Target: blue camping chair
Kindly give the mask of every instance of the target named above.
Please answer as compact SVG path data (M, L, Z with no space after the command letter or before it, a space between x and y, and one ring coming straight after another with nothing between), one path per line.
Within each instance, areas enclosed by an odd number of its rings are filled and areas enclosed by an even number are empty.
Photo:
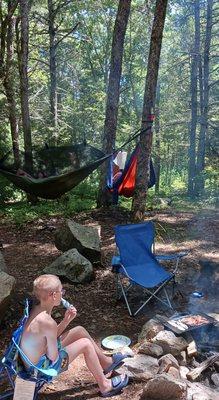
M58 375L57 371L53 368L38 368L30 361L19 347L21 338L23 332L24 326L29 316L29 301L26 299L25 304L24 314L18 328L13 332L11 341L3 357L0 361L0 382L7 379L12 389L0 395L0 400L5 399L9 397L13 394L15 387L15 378L18 376L24 380L31 381L36 383L34 395L33 399L35 400L39 391L45 383L49 382ZM20 358L21 355L22 358L29 367L31 367L31 372L27 372Z
M153 221L137 224L119 225L115 227L115 238L118 250L119 250L119 255L113 256L112 263L113 272L115 272L117 277L117 288L119 297L124 297L130 316L135 316L149 301L155 298L168 307L173 308L166 288L167 284L172 281L174 289L175 277L179 264L180 259L188 253L180 253L165 255L156 255L153 253L154 249L155 229ZM131 309L128 299L127 293L133 285L138 285L142 287L149 296L139 308L134 313ZM175 267L172 273L166 271L159 261L175 261ZM124 277L128 279L128 286L123 283L123 279ZM165 299L161 298L160 295L161 291L165 294Z

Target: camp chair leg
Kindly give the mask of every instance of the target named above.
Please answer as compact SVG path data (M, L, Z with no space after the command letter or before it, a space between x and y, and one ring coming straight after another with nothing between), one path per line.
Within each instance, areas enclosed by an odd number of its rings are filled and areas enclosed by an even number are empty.
M173 309L166 289L164 286L168 283L166 282L165 282L153 292L147 289L145 289L148 294L150 294L149 298L133 313L130 307L127 296L127 292L130 288L132 285L130 284L128 288L128 289L125 290L124 286L120 277L119 275L118 278L118 285L120 286L121 290L123 296L130 315L131 316L136 316L153 297L169 308ZM159 292L163 289L164 290L166 301L157 296L158 292Z
M35 390L35 391L34 395L33 400L36 400L38 394L41 388L44 386L45 382L46 381L42 381L38 383L37 384Z
M125 291L121 280L119 276L118 279L121 289L123 295L126 303L126 305L128 309L130 316L133 316L133 314L130 308L126 294L126 291Z
M5 393L0 395L0 398L1 400L6 399L12 396L13 395L13 391L8 391Z
M173 273L176 274L178 270L180 259L180 257L178 257L176 263L175 269L174 269Z
M167 302L170 308L172 309L173 308L170 301L166 288L164 287L163 289L166 296Z
M120 300L122 298L123 294L121 288L122 284L118 274L117 273L116 282L116 294L117 300ZM131 282L128 286L129 287L124 288L124 285L123 287L126 294L132 286Z
M1 394L0 395L0 400L2 400L8 398L12 396L14 391L14 382L10 374L9 373L7 368L3 367L2 369L1 367L0 374L0 378L3 378L3 376L6 378L8 378L8 380L12 388L12 389L7 390L5 393Z

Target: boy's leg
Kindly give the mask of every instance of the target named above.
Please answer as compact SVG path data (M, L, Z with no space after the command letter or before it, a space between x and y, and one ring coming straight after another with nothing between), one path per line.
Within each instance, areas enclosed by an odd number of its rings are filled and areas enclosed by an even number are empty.
M99 361L102 367L102 369L106 369L108 367L112 364L112 358L107 356L103 353L101 349L95 342L90 335L86 330L86 329L81 326L76 326L78 327L73 328L61 335L60 339L61 341L62 346L65 348L69 345L80 339L85 338L89 339L93 345L94 348L99 359Z
M102 367L100 363L95 349L92 343L89 339L85 338L81 338L66 346L65 349L69 356L69 363L71 363L78 355L83 354L88 368L93 375L99 387L101 392L104 393L108 392L112 389L112 385L111 380L106 378L106 377L103 373ZM124 379L124 377L121 378Z

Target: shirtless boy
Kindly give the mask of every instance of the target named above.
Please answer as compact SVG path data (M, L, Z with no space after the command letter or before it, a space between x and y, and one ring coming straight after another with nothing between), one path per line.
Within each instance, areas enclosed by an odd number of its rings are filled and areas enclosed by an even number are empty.
M35 296L39 300L39 304L35 305L32 310L24 328L20 345L22 350L32 363L41 367L40 360L46 356L50 366L57 369L59 373L61 354L65 353L70 364L78 355L83 354L88 368L93 375L99 387L101 393L103 397L109 397L118 393L128 384L128 377L125 375L118 375L111 379L106 377L107 374L117 368L126 356L118 353L111 357L106 356L83 327L79 326L64 332L69 323L76 317L77 311L73 306L66 311L63 319L58 325L51 316L53 307L60 305L61 298L64 293L61 282L57 276L53 275L41 275L33 282L33 291ZM62 349L60 352L60 344Z

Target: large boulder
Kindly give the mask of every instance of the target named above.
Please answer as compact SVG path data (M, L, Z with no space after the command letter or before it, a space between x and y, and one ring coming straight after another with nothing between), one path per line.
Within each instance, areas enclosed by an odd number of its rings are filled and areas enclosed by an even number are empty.
M158 321L155 319L150 319L144 324L140 333L138 337L138 341L146 340L150 340L156 336L159 332L164 330L164 326Z
M180 353L188 347L188 343L185 339L181 337L177 337L173 332L163 330L165 331L161 331L152 339L153 343L157 344L163 348L164 354L168 354L169 353L175 356L180 355Z
M98 228L93 227L89 226L84 226L70 220L69 220L55 233L55 244L58 249L64 252L74 248L78 250L78 252L85 256L87 259L93 263L100 263L101 259L100 240Z
M166 354L158 360L159 368L158 374L159 373L168 372L170 368L171 367L175 367L173 368L179 369L179 365L178 362L172 354Z
M2 316L3 317L6 310L10 301L10 297L14 287L15 283L16 282L14 277L10 275L3 271L0 271L0 321Z
M146 385L140 398L140 400L186 400L187 396L187 387L186 383L180 380L176 379L170 375L166 374L162 374L155 377L155 378L150 380Z
M161 346L155 344L150 342L150 341L145 340L141 342L139 347L138 350L139 353L152 356L155 357L159 357L163 355L163 350Z
M74 283L81 283L90 282L94 278L94 274L92 265L89 260L88 260L77 251L77 249L71 249L60 256L53 262L47 267L44 270L45 273L57 275L63 277L65 277Z
M159 368L157 359L153 357L147 356L142 354L138 354L133 358L129 358L125 359L123 366L118 369L118 373L126 373L132 380L137 381L148 381L148 380L153 378L156 373L157 373Z
M0 271L2 271L7 272L7 268L5 262L3 254L2 254L0 250Z

